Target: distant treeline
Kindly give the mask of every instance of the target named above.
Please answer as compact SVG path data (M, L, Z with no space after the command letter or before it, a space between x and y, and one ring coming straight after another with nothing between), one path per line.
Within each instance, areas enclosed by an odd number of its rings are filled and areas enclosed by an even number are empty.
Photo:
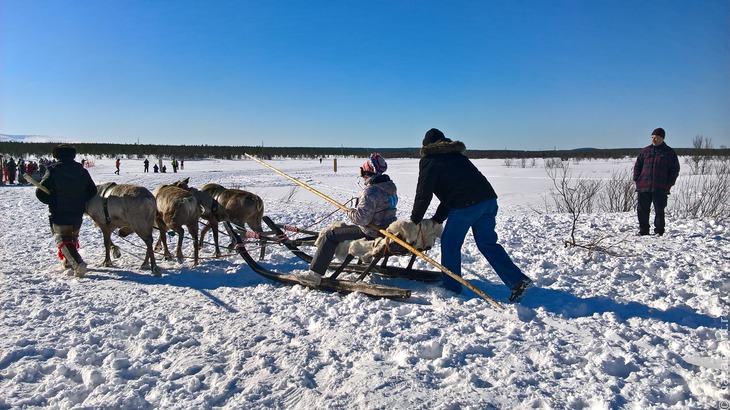
M143 158L147 157L158 158L199 159L213 158L218 159L243 159L246 153L265 159L278 158L305 158L354 157L359 158L368 156L372 152L379 152L387 158L419 158L420 148L391 148L293 147L231 146L199 145L160 145L138 144L84 143L74 143L79 154L100 158ZM471 158L505 159L510 158L553 158L572 159L577 158L592 159L615 159L636 156L641 148L595 149L529 151L515 150L467 150L466 155ZM0 142L0 154L15 158L35 158L50 157L53 148L58 143ZM674 148L679 156L730 156L730 149L725 148L717 149Z

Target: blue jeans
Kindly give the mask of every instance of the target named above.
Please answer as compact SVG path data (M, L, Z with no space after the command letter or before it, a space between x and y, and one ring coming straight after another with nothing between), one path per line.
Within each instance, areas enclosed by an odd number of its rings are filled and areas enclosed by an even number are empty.
M464 208L450 210L441 239L441 264L461 277L461 249L469 229L471 227L478 248L506 286L512 289L517 283L528 278L513 262L502 246L497 243L498 237L495 230L498 207L496 199L492 199ZM442 274L444 287L447 289L458 293L463 288L461 284L446 274Z

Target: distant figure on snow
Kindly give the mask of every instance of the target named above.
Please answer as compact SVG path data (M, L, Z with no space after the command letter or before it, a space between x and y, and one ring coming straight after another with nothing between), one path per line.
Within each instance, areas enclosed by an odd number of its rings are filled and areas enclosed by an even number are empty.
M145 159L143 163L144 165L144 173L148 173L149 171L149 160L147 159Z
M11 159L6 163L6 168L8 180L9 185L10 184L14 184L16 176L17 169L17 165L13 158L9 158Z
M120 158L117 158L115 163L116 171L115 169L115 174L119 175L120 173L120 162L121 164Z
M157 164L154 164L153 168L153 172L156 173L158 173L159 172L159 168Z
M639 154L635 163L633 173L633 179L636 184L637 200L637 213L639 225L639 235L649 235L650 231L649 215L651 206L653 203L655 212L654 227L654 234L662 236L665 231L665 210L670 189L674 186L680 170L680 165L676 152L665 143L665 129L658 128L653 131L651 136L652 144L644 148Z

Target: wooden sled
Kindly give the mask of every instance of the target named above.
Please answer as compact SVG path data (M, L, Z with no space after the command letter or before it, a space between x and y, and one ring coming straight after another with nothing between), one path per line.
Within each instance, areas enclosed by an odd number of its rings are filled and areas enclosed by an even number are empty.
M246 250L242 238L227 220L224 224L228 233L236 244L236 250L243 258L252 270L260 275L277 282L289 285L293 285L297 284L308 287L328 291L332 291L342 293L349 293L356 292L368 295L373 297L392 298L409 298L411 294L410 290L395 287L373 284L360 281L340 280L333 278L323 277L319 286L313 286L307 282L303 281L295 275L279 273L268 269L259 264Z
M434 282L442 280L442 272L414 269L413 265L417 257L406 249L395 243L390 243L385 249L384 253L377 255L368 263L353 263L355 257L349 254L341 264L333 263L329 267L335 271L329 278L335 279L343 272L351 272L360 274L355 281L361 281L371 273L375 273L387 277L396 277L427 282ZM309 231L298 231L309 236L295 240L290 239L282 229L283 227L274 223L268 216L264 216L263 220L276 236L275 242L283 245L298 257L309 264L312 260L312 256L301 250L300 245L314 246L318 233ZM407 267L393 266L386 264L391 256L410 256Z

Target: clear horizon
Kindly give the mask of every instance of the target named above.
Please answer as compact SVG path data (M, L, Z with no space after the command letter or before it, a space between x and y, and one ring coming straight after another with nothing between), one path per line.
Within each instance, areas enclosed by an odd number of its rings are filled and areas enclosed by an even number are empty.
M245 2L217 0L203 3L191 0L146 2L136 1L25 0L0 2L0 133L12 135L44 135L98 143L336 147L343 146L418 147L425 132L434 126L473 150L563 150L590 147L602 149L649 146L651 129L665 127L669 146L690 148L696 135L710 139L715 147L730 146L730 2L722 0L576 1L397 2Z

